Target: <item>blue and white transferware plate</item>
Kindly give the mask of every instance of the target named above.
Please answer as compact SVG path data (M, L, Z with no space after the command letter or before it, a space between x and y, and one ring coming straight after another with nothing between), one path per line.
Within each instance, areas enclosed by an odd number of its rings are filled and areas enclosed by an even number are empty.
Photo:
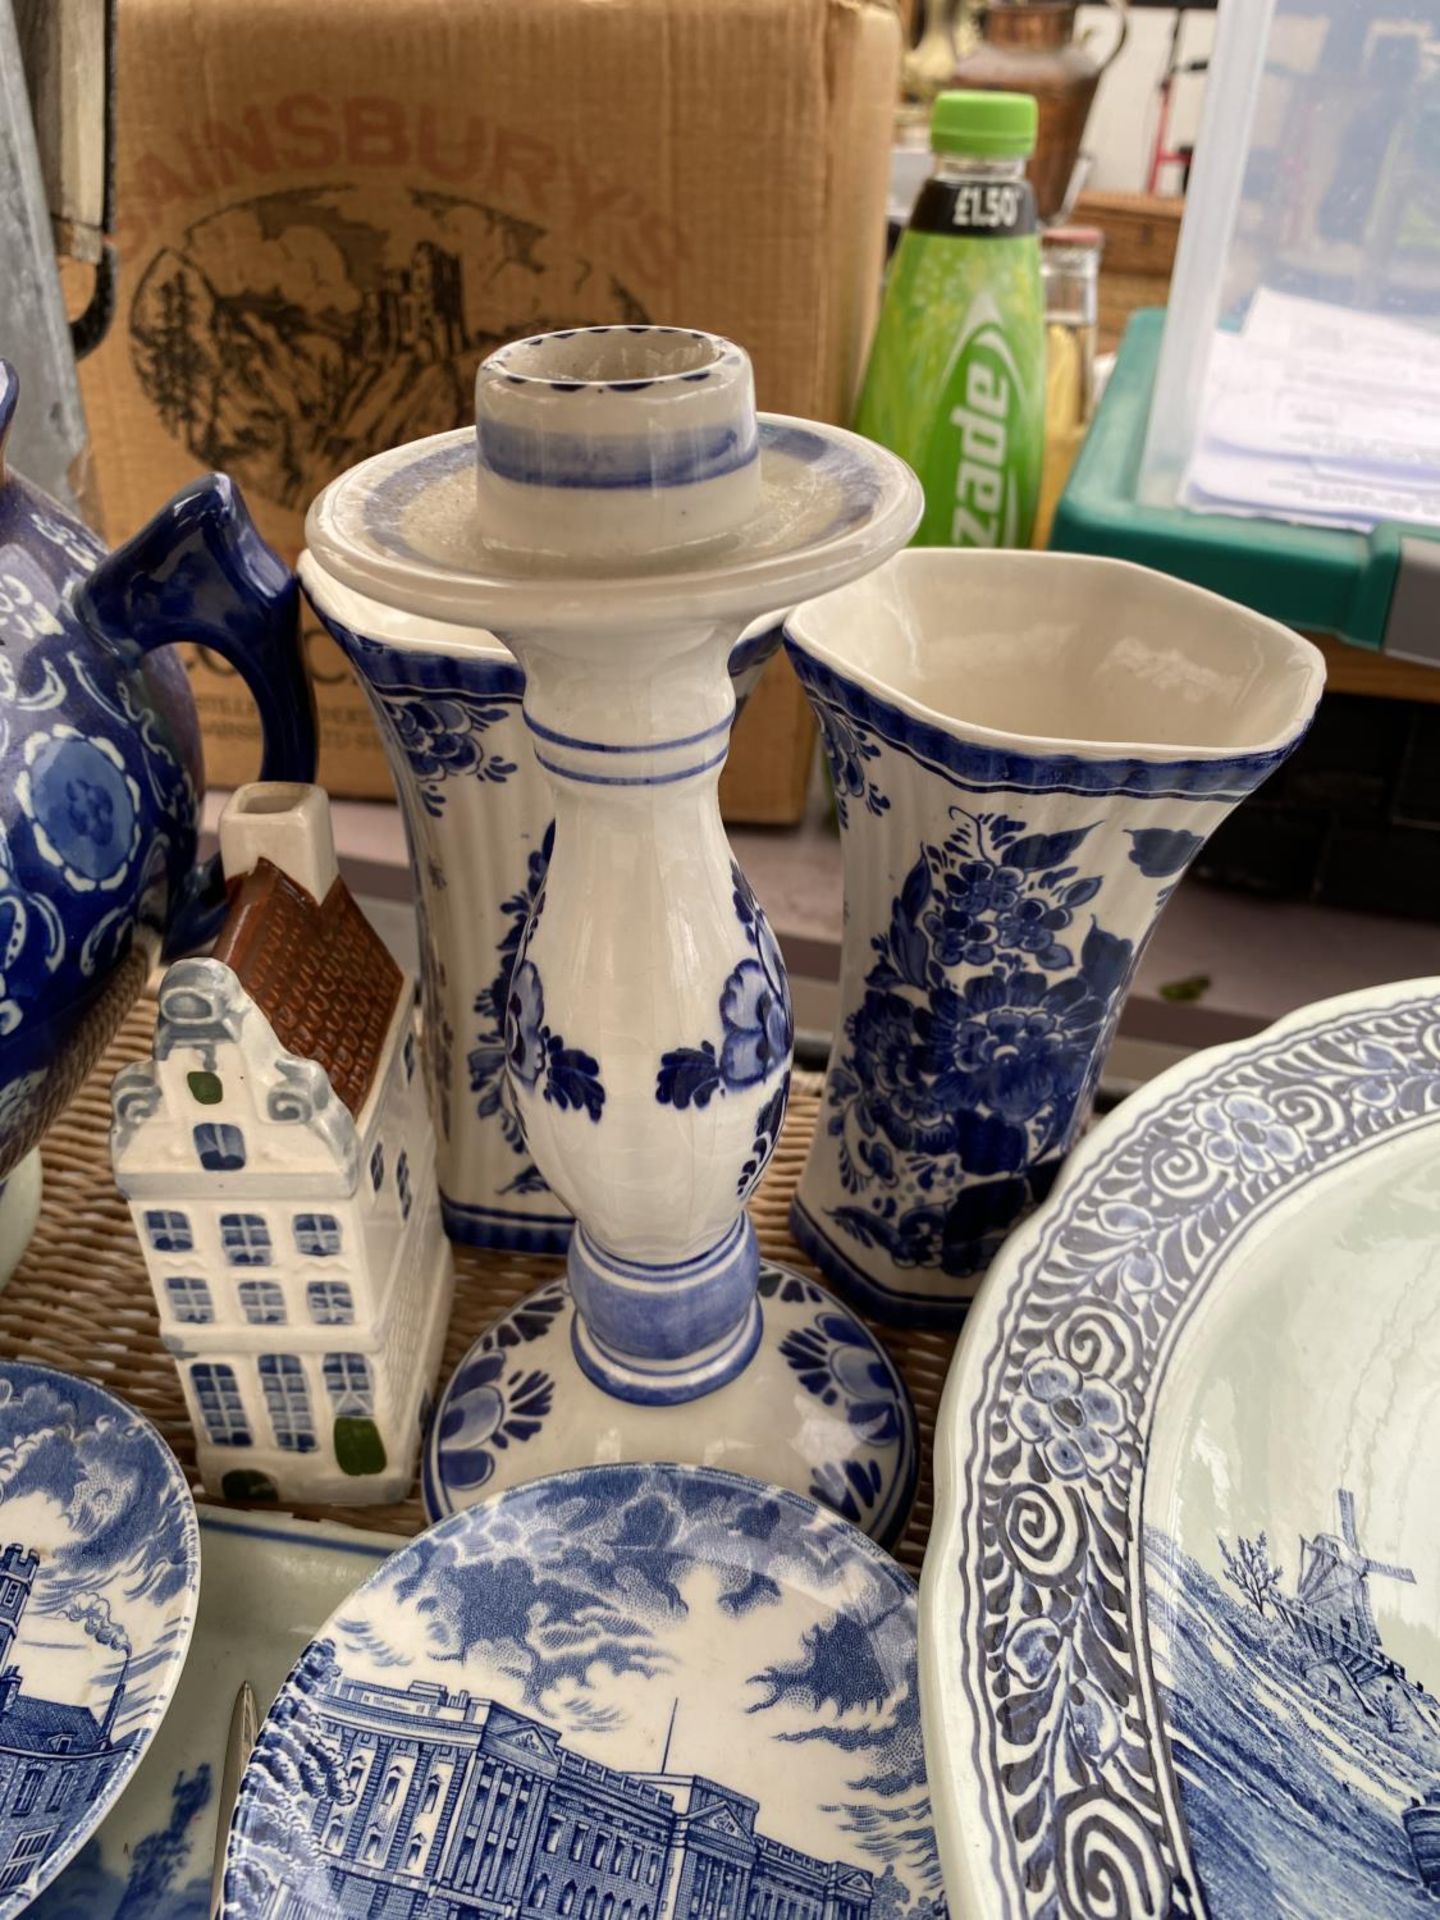
M177 1462L147 1422L111 1395L87 1382L26 1363L0 1362L0 1920L22 1912L79 1849L119 1796L148 1746L178 1684L193 1626L199 1587L198 1537L193 1502Z
M1306 1009L1256 1039L1198 1056L1152 1083L1089 1136L1048 1204L1005 1248L973 1309L940 1412L938 1502L923 1595L925 1713L948 1890L967 1920L1182 1914L1221 1920L1361 1920L1433 1914L1440 1873L1440 979L1375 990Z
M203 1505L198 1509L202 1572L199 1608L185 1672L163 1724L120 1802L30 1909L26 1920L211 1920L210 1894L232 1704L241 1682L249 1682L262 1708L270 1703L298 1656L332 1611L395 1550L396 1539L328 1522Z
M529 1920L944 1920L919 1725L913 1582L865 1537L804 1499L708 1468L603 1466L521 1486L457 1515L404 1547L352 1597L302 1657L269 1714L241 1788L228 1849L224 1913L231 1920L301 1915L510 1915Z

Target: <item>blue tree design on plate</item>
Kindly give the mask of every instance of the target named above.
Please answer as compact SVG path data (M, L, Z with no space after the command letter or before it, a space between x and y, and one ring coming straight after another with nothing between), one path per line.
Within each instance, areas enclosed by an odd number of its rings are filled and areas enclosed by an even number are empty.
M543 983L538 967L529 957L520 959L511 972L507 1004L507 1055L509 1068L516 1081L528 1091L539 1089L545 1100L564 1110L584 1111L595 1124L599 1122L606 1097L599 1062L584 1049L567 1047L563 1037L554 1033L546 1022ZM545 906L544 878L533 904L528 924L531 934L537 926Z
M311 1810L318 1799L346 1807L355 1798L342 1769L340 1749L327 1730L317 1702L340 1676L332 1642L320 1640L307 1647L270 1712L247 1774L254 1850L226 1871L225 1909L265 1912L274 1884L267 1869L278 1861L282 1870L296 1858L312 1869L321 1867L320 1840L311 1828Z
M880 757L881 749L864 726L835 704L821 699L807 686L813 708L819 721L823 746L831 776L837 814L842 826L849 825L849 802L862 802L870 813L877 816L889 809L890 801L870 777L868 763Z
M1133 944L1105 931L1093 917L1082 937L1076 916L1100 892L1101 878L1081 875L1072 861L1094 826L1043 834L1004 814L973 814L955 807L955 828L942 845L924 845L892 905L889 927L876 936L863 999L844 1024L848 1045L827 1079L828 1133L838 1141L840 1179L859 1202L832 1210L837 1225L864 1244L884 1247L900 1266L933 1266L960 1278L982 1270L1013 1221L1047 1191L1083 1114L1134 963Z
M445 808L444 779L454 776L470 776L500 784L516 771L516 765L489 748L483 738L488 729L511 717L509 704L457 695L423 695L371 685L372 696L381 702L398 742L418 780L423 806L432 817L439 817Z
M471 1091L477 1096L476 1113L482 1120L498 1116L505 1139L514 1153L523 1157L527 1150L522 1123L510 1100L506 1068L508 1053L505 1029L512 977L527 921L542 891L554 840L554 821L548 825L539 848L529 854L524 884L501 905L509 925L497 949L499 963L493 981L476 996L473 1010L484 1023L476 1036L476 1043L468 1055ZM531 1193L545 1190L545 1181L528 1157L513 1179L502 1189L506 1193Z
M716 1835L736 1881L735 1913L781 1890L867 1916L876 1876L893 1867L881 1920L939 1910L944 1897L931 1824L920 1720L913 1585L886 1555L807 1501L722 1473L620 1465L553 1476L476 1504L410 1543L353 1596L295 1669L262 1731L236 1807L226 1891L237 1920L276 1913L464 1908L479 1865L501 1875L491 1905L538 1913L598 1914L600 1887L612 1888L611 1917L628 1886L649 1920L672 1920L699 1858L713 1862ZM792 1787L784 1805L745 1773L747 1757L764 1755ZM688 1665L697 1628L724 1686ZM643 1817L631 1880L618 1879L637 1833L625 1801ZM676 1747L663 1750L649 1737L668 1722ZM535 1817L513 1820L517 1785ZM511 1795L493 1793L497 1763ZM416 1846L418 1808L432 1814ZM789 1823L777 1847L771 1819ZM463 1715L449 1703L463 1682Z
M788 1102L794 1027L788 983L779 949L767 920L740 868L732 862L732 897L737 917L752 951L728 973L717 1002L723 1038L718 1046L708 1038L697 1047L682 1046L663 1053L657 1075L656 1100L680 1110L705 1108L713 1097L762 1085L778 1073L780 1080L757 1114L751 1151L741 1170L737 1188L742 1199L752 1190L777 1142Z

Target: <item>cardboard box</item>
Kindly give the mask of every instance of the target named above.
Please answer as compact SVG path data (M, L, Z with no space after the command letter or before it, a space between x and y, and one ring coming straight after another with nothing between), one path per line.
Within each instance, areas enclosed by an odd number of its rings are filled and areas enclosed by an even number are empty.
M630 318L699 325L733 336L753 354L761 407L835 421L849 415L878 296L900 28L892 6L868 0L231 0L119 0L116 229L121 266L116 319L104 346L81 367L108 536L122 539L197 471L222 466L238 479L263 533L289 558L301 548L304 507L326 481L367 453L471 420L474 366L500 342L538 329ZM798 818L813 735L792 675L773 668L738 729L725 791L732 819ZM335 795L366 797L392 790L364 703L336 649L317 632L309 639L323 727L322 779ZM244 688L207 658L192 663L213 781L226 786L254 775L258 752Z

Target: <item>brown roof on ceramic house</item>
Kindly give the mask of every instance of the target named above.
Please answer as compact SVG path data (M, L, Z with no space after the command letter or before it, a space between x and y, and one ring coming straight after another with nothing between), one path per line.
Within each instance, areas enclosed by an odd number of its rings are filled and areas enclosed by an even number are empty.
M212 957L230 967L288 1052L323 1066L337 1096L357 1116L370 1091L403 985L401 970L338 877L322 903L264 857L232 887L230 908Z

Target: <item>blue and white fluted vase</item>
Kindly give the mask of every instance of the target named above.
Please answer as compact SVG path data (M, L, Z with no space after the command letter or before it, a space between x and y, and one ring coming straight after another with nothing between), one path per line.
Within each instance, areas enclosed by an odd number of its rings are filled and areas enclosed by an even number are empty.
M320 620L345 653L369 700L386 753L405 825L416 895L426 1063L443 1218L450 1239L479 1248L541 1254L564 1252L573 1222L567 1206L549 1189L527 1146L507 1085L506 1008L519 939L544 877L552 835L554 805L521 710L525 678L512 652L493 636L397 611L342 585L306 554L300 559L301 582ZM740 637L728 665L740 704L781 642L780 625L767 618Z
M839 1015L817 1130L791 1211L792 1232L830 1281L863 1311L898 1325L954 1327L1007 1232L1047 1193L1085 1121L1141 950L1180 877L1216 826L1299 744L1324 685L1323 656L1294 632L1205 591L1127 563L1067 555L913 550L840 592L796 609L787 622L787 649L820 723L842 831L846 905Z
M905 542L919 512L919 487L900 461L842 431L755 414L749 359L732 343L685 329L612 327L540 336L497 351L477 378L477 431L446 435L369 460L332 485L310 510L306 580L318 602L338 587L394 610L416 636L446 626L446 654L476 660L495 637L523 669L522 723L553 810L504 986L504 1043L513 1117L530 1163L575 1221L564 1280L542 1289L479 1341L451 1383L435 1419L426 1472L431 1511L446 1512L497 1486L596 1460L678 1460L725 1466L819 1496L882 1539L899 1533L913 1488L917 1458L911 1409L895 1368L858 1321L811 1281L762 1263L745 1205L773 1151L786 1107L793 1027L779 948L726 842L716 794L737 700L728 663L757 618L866 573Z

